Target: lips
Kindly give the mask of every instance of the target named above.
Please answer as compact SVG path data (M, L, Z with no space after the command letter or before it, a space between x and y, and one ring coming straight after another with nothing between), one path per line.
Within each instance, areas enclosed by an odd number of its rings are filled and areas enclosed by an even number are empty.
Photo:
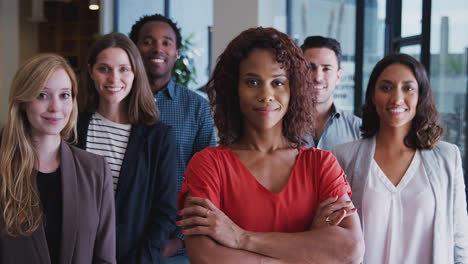
M111 92L118 92L124 89L122 88L124 87L105 87L105 89Z
M258 112L262 114L267 114L278 111L281 108L277 107L279 108L271 107L255 107L253 110L256 112Z
M47 121L49 123L54 125L58 123L62 120L62 118L50 117L43 117L43 119Z
M409 110L406 108L399 107L397 108L387 108L387 112L388 110L391 114L395 115L398 115L403 113Z

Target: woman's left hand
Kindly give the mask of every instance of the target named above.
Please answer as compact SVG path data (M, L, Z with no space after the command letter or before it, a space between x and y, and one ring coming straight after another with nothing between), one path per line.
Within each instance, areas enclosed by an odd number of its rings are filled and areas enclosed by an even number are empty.
M189 205L183 209L178 213L184 218L176 223L184 229L183 234L187 236L192 235L207 235L219 243L227 247L238 249L242 248L241 247L242 240L247 232L238 226L208 199L188 196L187 199Z

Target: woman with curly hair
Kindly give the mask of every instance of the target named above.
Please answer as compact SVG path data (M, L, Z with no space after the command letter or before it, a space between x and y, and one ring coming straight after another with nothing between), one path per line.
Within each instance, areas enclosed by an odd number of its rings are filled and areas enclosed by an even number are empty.
M115 252L115 215L111 173L108 165L104 158L74 147L63 141L76 134L77 103L76 98L78 90L75 74L64 58L55 54L40 54L26 61L17 71L12 83L9 100L8 120L1 136L0 155L0 263L42 263L46 264L65 263L85 264L94 263L116 263Z
M423 66L417 60L406 54L393 54L386 57L377 63L372 72L367 89L365 104L363 108L363 133L364 139L336 146L333 151L347 175L353 191L353 200L361 218L365 242L368 247L364 259L366 263L468 263L468 220L466 207L465 188L460 153L455 145L439 141L443 132L438 123L438 115L427 76Z
M316 263L359 262L364 250L358 216L351 207L350 188L340 167L331 153L321 150L304 148L303 138L311 132L315 115L309 68L299 48L288 36L272 28L253 28L245 31L231 41L219 59L207 89L219 134L220 146L208 148L196 154L190 162L185 175L186 179L179 197L180 214L185 218L177 223L185 228L186 245L191 263L271 263L312 262ZM332 224L330 216L335 221L340 225ZM336 207L327 206L334 201Z

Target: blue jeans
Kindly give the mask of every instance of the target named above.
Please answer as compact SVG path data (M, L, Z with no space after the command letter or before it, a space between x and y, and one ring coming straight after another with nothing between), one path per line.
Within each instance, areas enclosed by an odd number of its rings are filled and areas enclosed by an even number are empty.
M175 256L171 257L164 262L167 264L190 264L189 259L187 255L178 255L180 256Z

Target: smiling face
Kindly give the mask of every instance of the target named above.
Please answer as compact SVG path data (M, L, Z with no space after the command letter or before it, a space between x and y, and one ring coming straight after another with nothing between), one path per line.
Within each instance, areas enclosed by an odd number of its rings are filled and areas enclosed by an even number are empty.
M67 124L73 108L72 87L72 83L65 69L59 68L51 75L40 94L32 101L25 104L25 111L31 127L31 133L32 137L37 138L48 136L60 136L60 133Z
M304 56L306 60L310 63L312 72L313 80L313 89L317 96L317 104L323 104L331 106L333 102L333 93L335 88L340 82L342 72L338 65L338 61L336 55L334 51L328 48L309 48L304 51Z
M127 96L131 91L134 78L134 72L133 74L131 63L127 54L122 48L108 48L101 51L98 55L95 63L90 70L90 74L95 83L95 87L99 94L99 104L104 104L109 105L120 104Z
M417 81L410 68L401 64L392 64L384 69L377 80L373 98L373 102L380 120L380 129L391 128L401 128L409 131L412 121L416 114L416 110L418 102L419 89Z
M240 63L239 68L239 84L238 88L240 108L244 118L244 127L247 128L251 127L262 130L269 129L276 127L281 128L283 118L287 111L290 98L289 80L286 72L276 60L273 50L265 49L255 49L250 52L249 56Z
M142 56L146 70L151 79L160 79L168 82L171 77L171 73L178 56L178 51L176 43L176 34L169 24L158 21L153 21L144 24L139 33L138 37L137 46Z

